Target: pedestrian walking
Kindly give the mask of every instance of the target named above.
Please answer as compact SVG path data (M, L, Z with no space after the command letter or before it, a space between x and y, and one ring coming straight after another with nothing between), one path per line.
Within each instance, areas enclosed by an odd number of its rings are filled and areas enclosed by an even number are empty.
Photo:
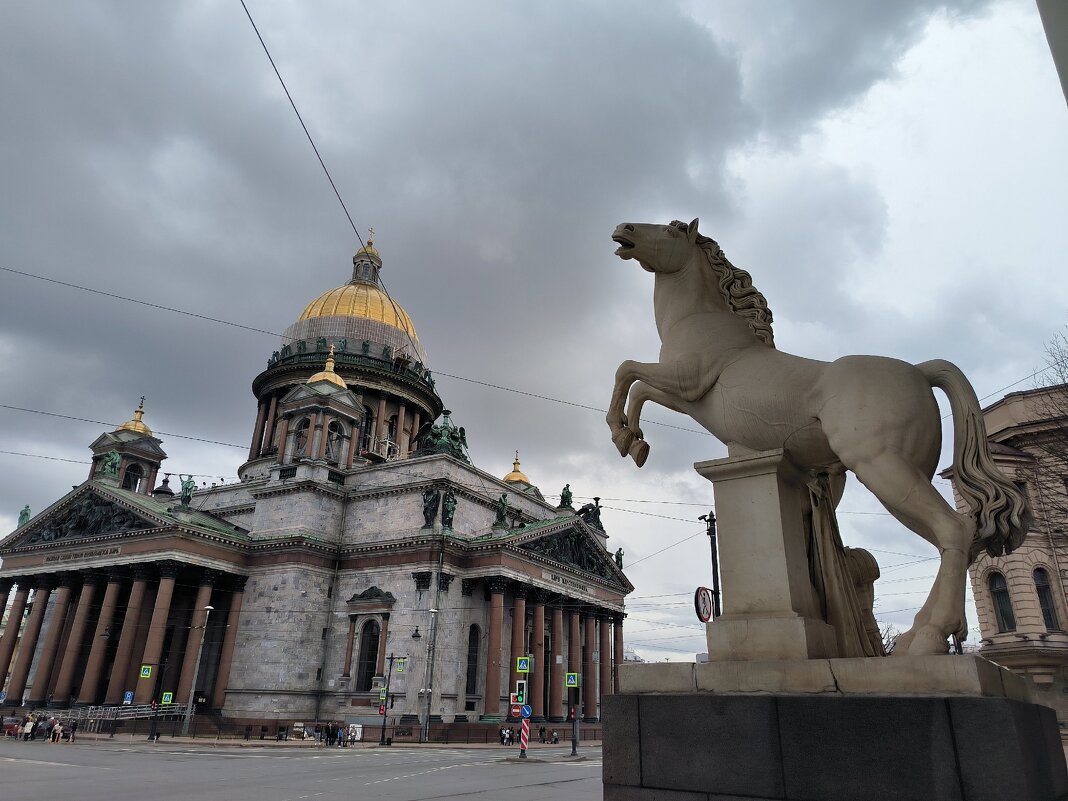
M68 743L74 743L76 734L78 727L78 720L73 720L70 727L70 733Z
M23 740L27 742L32 739L35 726L35 722L31 716L26 716L22 727L23 735Z
M546 743L546 728L543 726L539 726L539 739L542 744Z

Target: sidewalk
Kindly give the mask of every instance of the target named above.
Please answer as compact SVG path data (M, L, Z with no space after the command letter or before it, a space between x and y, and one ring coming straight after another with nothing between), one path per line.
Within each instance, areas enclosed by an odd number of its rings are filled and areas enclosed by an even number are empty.
M227 738L201 737L161 735L156 742L161 746L181 745L186 746L246 748L293 748L335 750L344 750L347 747L329 746L311 738L302 740L292 738L288 740ZM518 758L519 746L503 746L496 742L489 743L441 742L420 743L416 742L396 742L391 746L380 746L378 738L369 738L355 743L347 748L438 749L455 749L495 751L506 757ZM120 732L113 737L105 733L86 733L78 731L76 743L99 742L148 744L148 738L145 732L134 734ZM570 748L570 741L561 741L558 745L543 744L535 741L528 744L528 756L542 750ZM601 741L581 741L578 748L580 755L584 748L601 748Z

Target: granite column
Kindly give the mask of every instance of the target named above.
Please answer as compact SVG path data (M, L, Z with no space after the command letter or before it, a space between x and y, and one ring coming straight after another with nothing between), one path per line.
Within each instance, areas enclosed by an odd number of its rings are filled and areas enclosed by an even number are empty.
M66 625L67 613L72 591L73 575L65 573L59 577L59 586L55 593L52 616L44 636L37 668L29 698L31 704L48 703L51 695L49 691L56 661L59 644Z
M52 576L37 577L31 605L31 611L22 634L19 651L7 687L8 698L17 703L23 696L33 656L36 650L37 643L52 586Z
M114 574L109 575L96 626L84 675L81 682L77 703L90 704L95 703L110 636L110 627L113 619L122 582L121 576Z
M105 697L105 704L117 704L121 701L126 690L126 683L135 640L137 636L137 628L146 591L149 574L146 566L140 565L134 567L133 581L124 616L117 648Z

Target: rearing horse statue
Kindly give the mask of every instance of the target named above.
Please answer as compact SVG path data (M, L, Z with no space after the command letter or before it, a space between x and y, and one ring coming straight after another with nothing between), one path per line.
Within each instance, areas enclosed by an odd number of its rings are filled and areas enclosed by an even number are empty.
M616 449L642 467L650 451L639 424L642 405L649 400L689 416L723 442L756 451L784 449L799 468L828 478L835 506L844 491L845 471L850 469L897 520L939 549L941 561L934 584L911 629L898 638L894 654L945 654L948 635L966 636L965 587L968 566L983 549L996 557L1020 545L1032 521L1025 497L991 460L978 398L962 371L948 361L934 360L914 365L892 358L858 355L825 362L783 353L775 348L769 308L746 272L731 265L715 241L698 233L698 219L688 224L621 224L615 229L616 254L655 274L654 313L662 344L659 363L622 362L617 370L607 420ZM931 484L941 450L941 424L932 386L948 395L954 423L953 464L957 489L971 513L957 513Z

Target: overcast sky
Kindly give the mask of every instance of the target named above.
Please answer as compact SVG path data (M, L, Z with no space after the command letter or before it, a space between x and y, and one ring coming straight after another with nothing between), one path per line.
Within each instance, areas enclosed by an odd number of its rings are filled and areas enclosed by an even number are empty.
M622 547L633 584L626 639L646 659L690 659L705 647L691 606L694 587L709 583L707 541L697 517L712 504L711 486L693 473L692 462L726 454L712 436L646 424L652 454L643 470L616 455L601 413L531 397L528 393L604 409L619 361L656 359L650 275L612 255L615 224L697 218L770 301L779 349L825 360L856 352L956 362L988 400L1033 385L1045 344L1066 322L1068 113L1032 0L1005 2L538 2L247 2L361 233L373 225L387 290L412 316L447 407L467 430L474 462L494 476L508 473L517 448L526 474L550 497L569 481L578 501L601 495L610 548ZM357 241L238 2L145 3L7 1L0 6L0 265L280 333L310 299L348 280ZM89 442L128 418L146 394L146 421L164 440L167 470L233 478L246 453L256 410L250 388L278 338L127 303L0 271L0 403L106 422L107 427L0 408L0 449L35 456L0 455L0 530L11 531L23 503L38 512L86 477ZM884 569L877 589L879 618L907 629L934 576L933 548L897 525L854 480L840 508L845 542L872 549ZM693 430L689 419L649 405L646 418ZM174 433L234 444L237 448L180 439Z

